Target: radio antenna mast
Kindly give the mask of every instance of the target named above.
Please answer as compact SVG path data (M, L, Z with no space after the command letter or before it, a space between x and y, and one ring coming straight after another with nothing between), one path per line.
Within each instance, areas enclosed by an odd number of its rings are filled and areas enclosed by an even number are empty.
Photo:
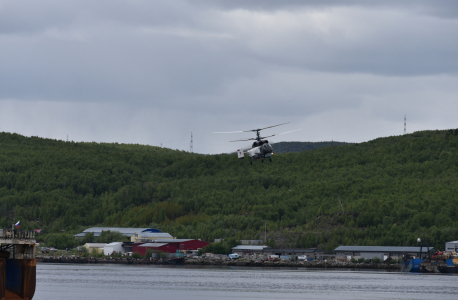
M406 133L406 116L405 114L404 121L404 136Z
M190 149L190 153L193 153L193 136L191 131L191 136Z

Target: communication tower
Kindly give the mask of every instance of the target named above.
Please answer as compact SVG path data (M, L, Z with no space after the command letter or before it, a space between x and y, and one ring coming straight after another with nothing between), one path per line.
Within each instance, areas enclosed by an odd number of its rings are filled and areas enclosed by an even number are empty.
M406 116L405 114L404 121L404 136L406 133Z
M193 136L191 131L191 136L190 149L190 153L193 153Z

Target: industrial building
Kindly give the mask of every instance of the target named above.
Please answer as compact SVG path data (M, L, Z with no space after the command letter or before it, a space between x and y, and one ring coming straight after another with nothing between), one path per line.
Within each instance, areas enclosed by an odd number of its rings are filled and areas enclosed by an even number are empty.
M298 256L302 256L306 255L308 257L315 258L316 256L323 255L325 250L321 250L316 248L264 248L262 252L264 254L270 255L287 256L295 255Z
M181 251L189 251L202 249L211 243L208 242L195 239L172 239L174 240L166 239L156 239L155 242L160 243L167 243L175 247Z
M93 227L85 230L81 233L74 235L75 238L84 237L88 233L93 233L95 238L99 237L102 232L105 231L119 232L125 236L129 237L132 242L142 242L149 241L157 239L174 239L170 234L166 233L154 228L130 228L108 227Z
M153 252L160 251L167 253L176 253L177 251L179 249L167 243L159 243L153 242L155 243L146 243L134 244L132 250L133 253L137 252L137 253L141 255L145 255L147 250L149 249L155 251Z
M123 242L113 242L108 244L107 244L103 247L103 251L104 255L111 255L114 253L118 253L122 254L126 253L125 249L123 246Z
M316 257L324 254L324 251L316 248L306 248L308 249L300 248L272 248L268 246L262 245L239 245L232 248L232 253L235 253L241 256L246 255L256 254L261 255L277 255L280 257L290 257L291 255L302 256L307 256L307 258L316 258Z
M104 252L104 250L103 249L106 244L107 243L86 243L86 244L82 246L82 247L86 249L88 253L92 254L93 253L99 254Z
M334 250L337 258L344 258L348 260L352 258L357 259L361 258L368 259L379 258L383 261L390 257L394 259L398 259L405 256L409 256L419 258L421 253L421 257L423 257L427 254L428 248L426 247L415 247L393 246L340 246ZM429 249L430 251L434 248L430 247Z
M232 253L236 253L241 256L245 255L254 254L263 254L263 249L267 248L270 246L260 245L239 245L237 246L232 248Z
M458 252L458 241L450 241L445 244L445 251L448 252Z
M146 250L150 249L154 251L160 251L170 253L176 253L177 251L186 253L189 252L193 252L203 248L210 243L204 241L192 239L158 239L153 242L149 243L137 243L132 245L132 252L137 252L141 255L145 255Z

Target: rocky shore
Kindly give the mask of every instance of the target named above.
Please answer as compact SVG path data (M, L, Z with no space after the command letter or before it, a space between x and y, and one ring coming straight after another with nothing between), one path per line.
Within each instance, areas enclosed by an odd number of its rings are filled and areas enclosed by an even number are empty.
M109 257L103 258L71 256L37 256L37 263L70 263L93 264L129 264L156 265L174 264L218 266L242 266L265 267L288 267L332 269L342 268L349 269L370 269L393 270L401 270L400 264L376 263L355 263L344 261L337 261L333 260L323 261L316 260L312 261L296 261L286 260L272 261L254 258L242 258L234 260L224 256L216 257L191 257L178 260L174 259L137 259L129 257Z

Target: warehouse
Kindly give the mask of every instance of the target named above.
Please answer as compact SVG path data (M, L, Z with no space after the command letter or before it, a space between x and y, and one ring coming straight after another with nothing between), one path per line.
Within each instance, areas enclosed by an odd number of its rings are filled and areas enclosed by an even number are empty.
M118 253L123 254L125 253L125 249L123 247L123 242L111 242L113 243L106 244L103 248L104 255L110 255Z
M153 242L155 243L145 243L133 244L132 249L133 253L137 252L137 253L141 255L145 255L147 250L150 249L154 251L154 252L159 251L161 251L167 253L176 253L178 249L178 248L174 246L167 243L159 243Z
M445 251L448 252L458 252L458 241L450 241L445 244Z
M193 239L171 239L173 240L167 239L156 239L155 242L160 243L167 243L174 246L178 249L183 252L188 251L202 249L208 245L209 245L209 242Z
M262 245L255 246L253 245L239 245L237 246L232 248L232 253L236 253L241 256L245 255L254 254L263 254L263 249L268 248L268 246Z
M295 254L293 255L300 256L307 256L307 258L315 258L316 255L320 255L324 254L324 251L316 248L268 248L264 248L262 252L264 254L268 255L289 256Z
M163 240L165 239L170 240L174 238L170 235L170 234L162 232L155 232L146 231L142 232L135 232L131 237L131 242L137 243L154 241L158 239L162 239Z
M88 233L93 233L95 238L99 237L102 232L104 231L119 232L125 236L130 238L132 242L136 242L136 239L140 239L145 236L148 240L159 239L157 238L164 239L174 239L170 234L166 233L154 228L131 228L109 227L93 227L85 230L81 233L74 235L75 238L84 237Z
M357 259L361 258L368 259L379 258L383 261L390 257L394 259L398 259L407 256L416 257L416 258L420 257L420 252L422 252L421 256L424 257L427 252L427 248L415 247L393 246L340 246L334 250L337 258L346 258L348 261L352 258ZM428 249L432 252L432 247Z

